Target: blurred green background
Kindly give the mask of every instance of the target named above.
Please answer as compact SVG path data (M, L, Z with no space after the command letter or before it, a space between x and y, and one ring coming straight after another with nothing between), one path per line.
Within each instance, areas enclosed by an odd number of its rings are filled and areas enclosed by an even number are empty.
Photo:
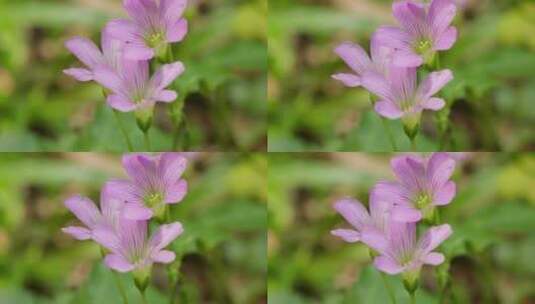
M90 241L77 241L60 231L60 227L79 222L63 205L64 200L73 194L83 194L98 202L100 188L107 179L125 177L119 155L83 153L59 154L4 154L0 154L0 304L95 304L122 303L110 271L103 266L98 245ZM190 161L184 176L190 187L185 200L171 208L172 218L183 223L185 232L170 245L179 257L174 265L182 270L183 281L180 287L182 303L266 303L267 250L266 245L267 158L261 154L201 153L188 155ZM156 263L148 293L149 304L168 303L169 292L165 268ZM121 275L131 304L141 302L130 275Z
M0 142L0 151L126 151L126 146L109 107L105 106L100 87L93 83L79 83L62 73L63 69L79 65L76 58L65 49L64 41L75 34L100 42L100 30L109 19L125 16L120 0L0 0ZM172 121L166 113L168 107L159 105L156 112L156 127L151 130L153 149L170 150L173 139L173 131L176 126L183 130L177 138L184 150L260 150L266 147L266 77L267 63L266 34L267 0L190 0L186 14L191 29L183 42L174 45L175 58L184 62L187 71L173 83L180 96L174 107L179 107L183 100L186 126ZM142 149L143 138L131 114L121 115L138 150Z
M277 304L320 303L353 304L390 303L379 274L371 265L368 249L363 244L349 244L330 234L330 230L349 226L331 206L339 198L351 196L366 204L370 188L380 179L394 179L389 163L392 154L332 153L277 153L269 155L268 200L268 285L269 303ZM454 156L459 159L453 178L459 191L451 204L441 209L442 222L451 223L454 233L438 250L446 254L447 262L437 269L445 272L449 265L452 276L451 300L441 303L526 304L535 302L535 265L532 260L535 250L535 154L470 153ZM436 276L433 268L424 267L421 288L417 294L417 303L424 304L440 303ZM390 277L390 282L395 288L399 304L409 303L399 277Z
M333 73L349 70L332 50L340 43L347 40L368 48L370 34L381 24L396 24L391 14L391 0L270 0L268 27L269 70L268 79L269 151L392 151L379 117L372 111L367 91L361 88L351 89L330 78ZM456 77L441 93L452 105L449 115L452 128L446 134L445 151L527 151L534 149L535 137L533 130L535 89L535 2L523 0L457 0L461 5L455 23L460 33L459 39L451 50L441 53L442 68L450 68ZM418 135L417 146L420 151L436 151L439 147L440 135L436 127L436 115L429 112L423 116L423 137ZM390 121L390 128L394 129L398 148L409 151L409 143L398 121Z

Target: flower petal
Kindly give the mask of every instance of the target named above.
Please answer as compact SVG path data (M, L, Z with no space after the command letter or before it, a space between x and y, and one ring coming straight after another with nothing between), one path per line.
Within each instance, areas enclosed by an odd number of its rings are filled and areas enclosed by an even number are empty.
M154 50L144 45L136 44L129 44L124 47L124 55L126 59L137 61L143 61L152 59L155 55L155 54Z
M392 61L393 65L397 66L398 67L418 67L422 65L423 63L423 59L422 57L411 50L398 50L393 53L393 57Z
M168 204L173 204L181 202L187 193L188 189L188 185L186 181L184 180L180 180L175 184L167 187L165 197L165 202Z
M129 262L120 255L116 254L108 254L105 258L104 262L107 267L122 273L132 271L135 267L134 265Z
M110 39L116 39L127 43L144 44L143 35L143 30L137 25L133 22L129 20L123 19L115 19L108 22L105 27L106 33Z
M395 49L408 51L411 50L411 44L413 39L408 33L401 29L397 27L389 26L380 26L376 31L374 35L375 42L379 45Z
M374 266L379 270L386 273L393 275L400 273L404 270L404 267L400 265L390 257L382 255L383 256L379 256L374 259Z
M119 236L111 230L106 228L100 227L94 230L92 236L93 240L102 246L113 252L117 252L120 248L120 243Z
M90 229L93 229L98 223L101 219L101 213L93 202L93 201L88 198L79 195L75 195L67 199L64 204L74 215Z
M124 207L125 199L121 192L116 191L113 181L109 181L104 184L101 191L100 208L106 225L110 225L115 228L118 222L120 216Z
M331 231L331 234L338 237L342 238L345 241L350 243L354 243L359 241L360 239L360 234L358 231L350 229L336 229Z
M429 158L426 171L427 177L433 187L439 187L446 183L451 177L454 171L455 167L455 160L447 153L433 153L431 157Z
M421 211L415 208L409 206L403 205L395 205L392 209L392 219L396 221L406 223L417 222L421 220L422 219L422 215Z
M167 152L169 153L162 153L158 165L158 171L163 180L165 184L170 185L174 185L180 178L184 172L187 166L187 159L180 153Z
M391 159L391 165L392 169L398 180L407 190L413 191L417 191L422 183L420 179L425 178L424 171L424 161L420 158L413 156L404 155L402 156L398 156Z
M98 65L103 63L103 57L101 52L97 46L90 40L82 37L75 37L66 41L65 45L68 50L72 53L82 62L89 68L92 69Z
M358 230L360 230L370 223L370 217L365 207L357 200L352 199L348 198L345 198L338 201L334 204L334 209L349 223Z
M91 230L88 229L83 227L74 226L71 226L62 228L63 232L68 234L78 240L87 240L91 238Z
M361 242L362 242L371 248L379 252L384 253L387 248L389 244L388 241L387 236L384 232L377 229L373 227L374 228L366 228L361 231Z
M177 97L177 93L175 91L169 90L163 90L153 97L157 101L169 103L175 101Z
M457 30L455 27L451 27L446 30L446 31L442 33L438 36L437 37L434 42L433 49L437 51L445 50L449 50L457 40Z
M160 89L164 89L174 81L179 75L183 73L185 69L184 65L180 62L175 62L170 64L166 64L161 67L155 73L152 78L152 83L155 88Z
M429 253L439 246L446 239L452 234L452 230L450 224L443 224L443 225L431 227L427 231L423 236L418 246L422 251L424 253Z
M123 92L123 83L121 77L116 73L110 69L106 67L97 67L93 72L95 81L104 87L110 90L115 93Z
M187 20L183 19L181 19L177 21L173 21L175 22L167 26L166 38L167 42L171 43L178 42L182 41L186 35L188 31L188 24Z
M166 22L175 22L180 19L184 12L187 6L187 0L160 0L160 16L162 16Z
M381 227L387 227L392 217L392 208L396 205L411 206L410 199L408 198L410 195L404 187L400 183L385 181L380 181L372 188L370 195L370 210L371 216L376 226Z
M149 186L149 182L151 179L150 175L154 173L147 172L147 165L142 165L140 160L144 159L150 162L150 158L141 153L133 153L131 154L123 155L122 160L123 166L129 177L134 180L135 185L144 189Z
M423 98L430 98L438 92L449 82L453 79L453 75L450 69L447 69L436 72L431 72L423 81L420 85L417 90L417 95Z
M410 199L410 194L405 187L403 187L400 183L388 181L380 181L375 184L372 190L370 196L370 204L372 208L375 201L387 201L390 205L396 204L400 204L409 205Z
M168 245L181 234L183 233L183 228L182 224L178 222L174 222L174 223L162 225L159 228L151 238L150 243L153 252L162 250L164 248Z
M76 79L76 80L86 82L84 81L89 81L93 80L93 75L92 71L82 68L69 68L71 69L67 69L63 70L64 73Z
M153 0L123 0L123 6L128 14L137 24L145 26L149 26L149 20L154 20L159 17L159 13L158 8L156 4Z
M445 205L449 204L452 200L456 193L456 186L454 182L450 181L448 181L437 191L434 193L433 204L436 205Z
M163 250L156 252L151 255L151 259L159 263L166 263L164 264L170 263L175 260L176 256L174 252L166 250Z
M411 1L398 1L393 3L392 8L394 16L407 32L415 36L419 35L427 26L425 18L425 10L423 6L415 3Z
M123 203L126 202L143 204L143 194L141 190L134 184L128 180L109 180L104 186L108 195L113 197L120 198Z
M361 85L361 78L358 76L354 74L346 73L339 73L331 76L332 78L341 82L346 86L349 87L357 87Z
M388 81L385 76L378 73L368 72L361 76L361 85L369 91L374 94L380 98L384 100L392 100L393 96L391 92L391 88Z
M439 98L432 97L423 101L420 105L423 109L437 111L441 109L445 106L445 102L443 99Z
M334 52L354 71L359 75L363 73L370 68L371 64L371 60L366 52L360 45L349 42L344 42L335 48Z
M431 26L431 30L435 35L444 32L453 20L456 14L457 9L455 3L451 0L433 0L429 8L428 18L428 22Z
M142 221L144 220L148 220L153 217L153 213L152 209L148 208L141 204L137 203L125 203L124 206L123 211L123 215L126 219L133 220L138 220Z
M426 264L437 266L443 263L445 259L445 257L443 254L435 252L430 252L424 257L423 262Z
M116 94L112 94L107 97L107 104L114 109L115 109L122 112L129 112L133 111L137 109L137 105L126 97L122 95Z
M391 119L397 119L402 117L403 116L403 112L401 111L397 105L390 101L386 100L381 100L376 102L374 108L377 113L382 116Z

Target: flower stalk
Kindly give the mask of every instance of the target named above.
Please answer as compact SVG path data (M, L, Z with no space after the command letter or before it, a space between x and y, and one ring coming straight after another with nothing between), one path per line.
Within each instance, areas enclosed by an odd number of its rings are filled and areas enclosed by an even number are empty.
M124 138L129 152L133 152L134 151L133 146L127 131L126 130L119 116L118 110L112 109L116 120L119 127Z
M381 117L380 117L383 127L388 138L392 148L395 153L398 149L397 150L397 145L394 138L390 128L386 119L387 118ZM374 95L370 94L370 96L369 96L372 107L374 107L376 102L376 97L375 99Z

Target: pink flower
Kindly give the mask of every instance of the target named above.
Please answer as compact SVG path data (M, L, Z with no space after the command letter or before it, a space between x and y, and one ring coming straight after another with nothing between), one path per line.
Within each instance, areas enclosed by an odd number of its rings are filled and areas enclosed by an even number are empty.
M65 205L86 227L76 226L71 226L63 228L61 230L79 240L85 240L93 238L93 232L97 229L105 229L113 231L117 228L117 224L123 207L123 202L119 199L113 196L113 194L110 190L110 185L106 184L102 189L100 203L100 210L89 198L78 195L73 196L65 201Z
M371 53L371 59L368 55L365 50L361 48L358 44L354 44L350 42L345 42L336 47L335 52L351 69L353 73L340 73L332 75L332 78L340 81L345 85L349 87L357 87L362 85L362 77L369 73L376 73L384 76L387 74L389 66L391 62L391 57L392 49L384 47L377 43L376 35L372 36L370 49Z
M392 211L392 216L393 220L403 222L415 222L419 221L423 218L431 218L436 207L449 204L455 195L456 191L456 185L450 178L454 171L455 165L455 161L446 153L434 153L429 159L425 159L415 156L401 156L393 158L391 161L392 168L397 178L397 182L390 182L386 181L380 182L376 185L377 191L379 191L393 204Z
M161 216L165 209L167 204L174 204L179 202L183 199L187 192L187 182L180 177L186 168L187 163L187 159L179 153L161 153L163 154L153 156L144 154L131 154L123 156L123 165L131 180L114 180L109 182L111 190L116 197L120 197L125 203L123 216L129 219L136 220L145 220L149 219L154 215Z
M101 41L102 51L89 39L81 37L75 37L68 40L65 44L68 50L76 56L87 68L72 68L64 70L64 73L71 76L80 81L89 81L94 80L94 70L100 67L106 67L115 71L119 69L122 61L123 51L122 53L123 45L120 41L115 40L110 37L108 27L105 27L102 33Z
M123 4L125 8L132 20L122 19L112 20L108 25L110 28L110 34L116 39L123 41L125 44L125 55L127 59L134 60L148 60L161 53L166 50L167 44L182 41L188 30L188 25L186 20L181 17L187 5L187 0L124 0Z
M124 60L121 69L117 71L104 67L99 67L95 69L94 74L95 81L112 92L107 98L107 103L113 108L123 112L151 110L156 102L162 102L169 103L173 101L177 98L177 92L166 89L176 78L183 73L184 67L182 63L178 62L162 65L155 73L152 77L149 77L149 63L146 61L138 61Z
M396 50L393 56L393 64L402 67L417 67L421 65L425 62L430 63L433 59L436 52L451 49L457 38L457 32L456 28L450 25L456 14L456 4L451 0L432 0L429 5L414 1L408 0L393 2L393 14L400 24L400 27L384 26L379 28L377 32L377 38L381 44L392 48Z
M147 235L147 221L137 221L121 218L116 232L111 232L108 230L96 230L94 240L111 252L105 258L105 265L111 269L121 272L138 271L147 277L153 263L171 263L176 257L174 252L163 249L168 245L183 232L183 228L181 224L177 222L160 226L156 232L149 238Z
M399 224L391 226L389 237L389 243L384 249L379 251L380 255L374 259L374 266L381 271L393 275L403 273L404 278L413 281L419 276L420 269L425 264L437 266L444 262L445 258L443 254L433 251L453 233L450 225L446 224L429 228L422 237L418 240L416 236L416 223L409 223L407 224Z
M354 229L336 229L331 231L331 234L342 238L344 241L352 243L360 241L372 248L376 250L380 250L384 249L387 243L387 235L390 223L392 203L388 200L389 196L385 196L375 188L371 191L369 204L370 212L358 201L353 199L347 198L337 201L334 205L335 209Z
M391 67L390 71L386 78L376 74L370 74L363 78L363 86L380 98L375 104L375 111L382 116L391 119L403 118L404 122L410 125L415 125L419 123L422 110L430 110L437 111L441 109L446 105L444 100L433 96L453 78L452 72L447 69L431 73L425 78L421 84L417 85L417 72L415 68L401 68Z

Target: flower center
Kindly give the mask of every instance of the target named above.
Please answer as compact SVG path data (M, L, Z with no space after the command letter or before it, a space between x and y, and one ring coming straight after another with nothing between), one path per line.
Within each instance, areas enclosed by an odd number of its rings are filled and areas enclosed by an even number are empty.
M402 100L399 104L400 107L403 112L408 112L412 107L412 101L408 99L404 99L406 100Z
M422 39L417 42L414 47L415 52L422 55L426 54L427 52L431 50L431 41L427 39Z
M154 31L153 33L148 35L145 40L148 46L152 48L156 48L161 45L164 41L164 36L162 32L160 31Z
M153 192L146 196L144 201L151 208L161 203L163 199L163 195L161 193L157 192Z
M418 195L415 201L416 207L419 209L423 209L427 207L431 203L431 199L429 195L425 193L422 193Z
M401 256L399 258L399 263L404 266L407 266L413 259L413 252L408 251L401 254Z

